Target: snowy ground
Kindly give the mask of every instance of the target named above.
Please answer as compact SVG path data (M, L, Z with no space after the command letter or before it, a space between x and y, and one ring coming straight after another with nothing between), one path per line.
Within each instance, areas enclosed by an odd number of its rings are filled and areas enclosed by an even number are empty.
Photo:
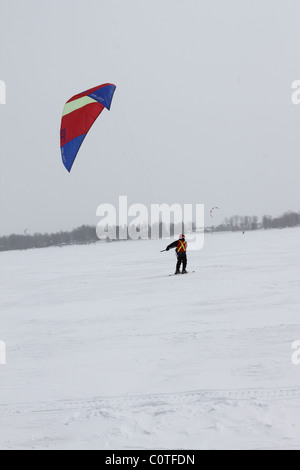
M204 251L189 254L189 269L197 271L186 276L168 277L175 269L175 256L170 253L158 253L166 246L163 241L124 242L4 253L0 253L0 339L7 343L7 366L0 366L0 449L203 449L300 449L300 366L292 365L292 342L300 339L300 275L300 229L248 233L206 235Z

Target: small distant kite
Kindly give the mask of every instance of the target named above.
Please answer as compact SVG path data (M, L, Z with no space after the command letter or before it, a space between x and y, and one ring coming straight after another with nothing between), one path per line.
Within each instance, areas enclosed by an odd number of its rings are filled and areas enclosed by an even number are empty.
M111 104L116 87L114 84L103 84L83 92L72 97L65 105L61 123L60 138L61 154L63 163L67 170L70 172L80 148L88 132L104 108L110 110Z
M29 229L28 228L24 230L24 233L27 237Z
M213 207L210 211L210 217L213 218L214 211L216 210L220 210L219 207Z

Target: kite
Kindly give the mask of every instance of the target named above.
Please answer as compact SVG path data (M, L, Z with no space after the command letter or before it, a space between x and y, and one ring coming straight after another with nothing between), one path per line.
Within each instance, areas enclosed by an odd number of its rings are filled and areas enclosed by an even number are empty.
M105 108L110 110L111 104L116 87L114 84L103 84L76 95L74 96L65 104L62 117L60 135L61 154L63 163L67 170L70 172L80 148L87 134L92 126L103 110Z
M215 210L219 210L219 207L213 207L210 211L210 215L212 219L213 217L213 213Z

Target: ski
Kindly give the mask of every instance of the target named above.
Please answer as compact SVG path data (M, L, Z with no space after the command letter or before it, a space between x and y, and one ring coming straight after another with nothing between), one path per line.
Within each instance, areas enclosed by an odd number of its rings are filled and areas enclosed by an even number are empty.
M169 274L169 277L178 276L184 275L188 274L195 273L195 271L190 271L184 274L180 273L181 274Z

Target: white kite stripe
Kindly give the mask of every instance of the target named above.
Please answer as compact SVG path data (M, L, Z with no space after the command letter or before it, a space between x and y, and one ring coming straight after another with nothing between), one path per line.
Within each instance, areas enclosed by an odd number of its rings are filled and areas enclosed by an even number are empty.
M66 103L63 111L63 116L64 116L89 104L94 103L97 101L88 96L84 96L84 97L78 99L70 102Z

